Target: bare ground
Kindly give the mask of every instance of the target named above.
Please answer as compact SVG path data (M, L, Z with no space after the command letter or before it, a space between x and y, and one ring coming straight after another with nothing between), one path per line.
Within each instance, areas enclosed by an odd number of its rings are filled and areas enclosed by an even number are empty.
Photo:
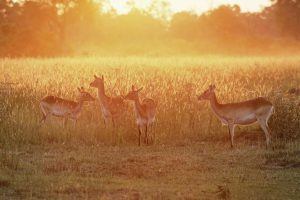
M234 149L230 149L228 141L212 142L196 142L192 144L166 145L158 145L137 147L133 144L129 146L108 146L102 145L94 146L67 144L55 144L43 146L36 146L32 145L8 151L2 149L2 156L0 172L0 194L3 199L72 199L76 198L93 199L300 199L300 149L298 143L278 143L273 145L271 149L266 150L260 137L256 141L247 136L238 138Z

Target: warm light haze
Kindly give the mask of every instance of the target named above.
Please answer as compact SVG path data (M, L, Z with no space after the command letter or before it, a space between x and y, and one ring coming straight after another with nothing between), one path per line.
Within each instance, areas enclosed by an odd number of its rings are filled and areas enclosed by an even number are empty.
M270 5L270 0L163 0L170 5L171 12L190 11L194 11L197 13L202 13L211 9L216 8L221 5L225 4L226 5L239 5L243 12L258 12L262 10L266 6ZM129 12L130 8L127 4L134 3L139 9L144 9L148 7L154 0L109 0L109 2L117 11L117 13L122 14Z
M300 0L0 0L0 199L45 199L154 200L210 199L215 200L281 199L300 200L300 14Z

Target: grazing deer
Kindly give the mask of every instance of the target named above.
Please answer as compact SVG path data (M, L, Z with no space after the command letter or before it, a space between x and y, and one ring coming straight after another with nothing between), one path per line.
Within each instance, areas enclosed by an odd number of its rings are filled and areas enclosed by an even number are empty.
M114 127L115 125L115 119L119 116L120 116L123 110L124 106L124 101L123 97L119 96L114 97L110 97L105 94L104 81L104 77L102 76L101 78L94 75L94 81L90 83L90 86L98 89L98 96L100 103L101 111L104 119L105 127L108 122L110 118L111 119L113 124Z
M273 112L274 108L270 102L265 99L261 97L254 99L242 102L236 103L222 104L218 103L215 93L215 85L210 85L208 89L202 94L198 96L198 100L209 100L213 111L218 118L220 119L222 123L226 124L229 128L229 132L231 140L231 147L233 147L234 129L236 125L249 125L253 123L258 122L263 130L265 134L267 147L269 146L270 140L270 129L268 126L268 121Z
M134 104L136 115L137 120L136 121L138 127L139 137L139 145L140 147L141 140L141 136L142 132L140 128L145 127L145 143L148 144L148 137L147 132L149 125L153 123L155 119L156 111L156 107L155 103L152 99L148 98L143 99L142 103L141 104L139 97L139 91L143 90L141 88L137 90L136 91L133 85L132 89L125 97L126 100L130 100L134 101Z
M82 109L83 103L86 101L93 101L96 99L95 98L91 96L88 92L84 91L83 87L80 88L78 88L78 90L80 94L78 100L78 102L67 100L54 96L48 96L42 99L40 103L40 107L42 111L43 115L41 122L45 122L48 116L52 116L51 115L59 117L63 117L63 125L65 125L67 119L69 118L74 120L74 127L79 117L79 115Z

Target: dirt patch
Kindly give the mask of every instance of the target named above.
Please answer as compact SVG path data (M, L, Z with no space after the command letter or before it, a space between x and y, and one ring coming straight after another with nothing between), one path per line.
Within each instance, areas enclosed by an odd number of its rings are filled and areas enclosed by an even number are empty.
M212 190L202 190L202 193L208 198L203 198L206 199L220 199L227 200L231 199L231 192L228 186L229 185L217 185L217 188Z
M54 193L59 194L70 195L78 197L86 197L86 195L93 196L101 196L103 194L103 190L98 188L89 188L81 186L74 184L76 185L72 185L60 187L55 190L54 189Z
M210 166L206 163L197 163L188 168L188 170L192 171L196 171L202 173L210 172L211 171L215 169L214 166Z
M175 170L181 169L187 165L187 161L182 157L170 155L169 157L164 157L156 155L146 155L142 157L140 156L136 156L121 160L121 161L114 164L109 170L115 175L130 178L142 178L146 179L160 177L165 176Z
M104 194L99 198L102 200L106 200L117 199L124 200L122 199L127 199L136 200L141 199L141 195L137 190L125 189L120 189L110 192L108 192Z
M157 176L157 175L159 172L159 171L153 164L149 164L150 162L145 159L141 158L129 158L117 163L110 169L113 173L114 174L118 176L121 176L129 178L145 178L145 179Z
M10 182L7 180L0 180L0 189L2 187L6 187L10 186Z
M220 186L219 184L218 189L216 192L218 198L220 199L229 200L231 196L231 193L228 187L229 186L224 185L226 186Z
M290 168L300 168L300 162L299 158L300 154L300 151L279 151L275 152L269 153L265 155L266 159L265 164L263 168L276 169L280 169L285 168L283 169Z
M245 141L251 142L256 141L263 140L265 139L264 134L262 130L261 131L259 130L254 130L252 131L248 131L246 132L244 131L239 134L238 133L236 137L234 138L237 139L245 139Z
M262 169L281 169L296 168L300 168L300 162L298 161L281 161L283 162L272 163L268 163L268 164L263 166Z
M50 174L63 172L64 171L72 171L79 172L80 170L80 163L74 162L70 162L56 161L58 162L48 163L44 166L43 172L48 175Z

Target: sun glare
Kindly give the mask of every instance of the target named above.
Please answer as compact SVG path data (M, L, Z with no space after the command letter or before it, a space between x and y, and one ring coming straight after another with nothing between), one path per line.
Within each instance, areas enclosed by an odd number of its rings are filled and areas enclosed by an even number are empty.
M236 4L240 6L242 11L245 12L257 12L262 10L262 8L271 4L271 0L250 1L252 0L164 0L169 3L171 11L173 12L188 11L194 11L198 13L202 13L209 10L217 7L223 4L227 4L232 5ZM124 14L129 12L131 3L134 3L135 6L141 9L144 9L148 7L153 1L154 0L109 0L109 1L114 9L120 14Z

